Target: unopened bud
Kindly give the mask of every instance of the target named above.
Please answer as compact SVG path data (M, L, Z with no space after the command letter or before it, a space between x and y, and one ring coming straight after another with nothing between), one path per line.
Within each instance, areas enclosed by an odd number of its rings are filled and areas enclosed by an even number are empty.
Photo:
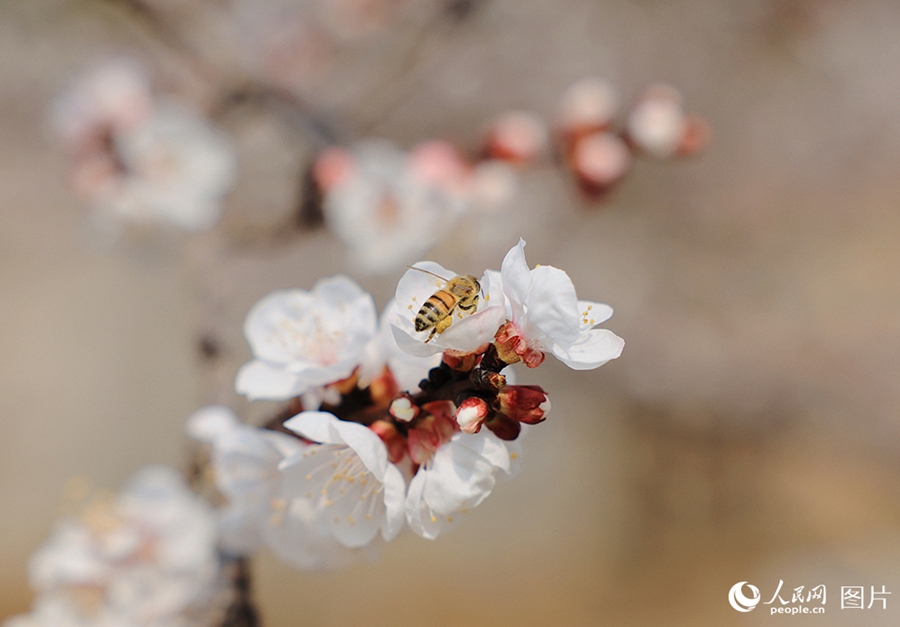
M349 179L354 173L356 165L353 155L345 149L333 147L327 149L316 158L313 168L313 176L320 189L326 192Z
M521 424L502 414L497 413L493 418L485 422L485 426L499 438L508 441L515 440L518 436L521 430Z
M399 385L388 367L384 367L380 375L374 378L369 385L369 392L373 403L379 407L384 407L390 404L392 400L396 398L400 391Z
M534 424L544 421L550 409L550 399L540 386L520 385L508 385L498 392L499 412L515 421L530 424Z
M499 328L495 336L494 344L498 356L504 363L509 365L523 361L528 368L534 368L540 365L544 360L545 356L542 351L529 347L527 343L513 322L508 322Z
M412 399L408 396L404 395L392 401L389 410L390 414L397 420L403 422L410 422L418 416L419 412L419 407L413 403Z
M602 195L625 177L632 165L632 155L626 143L619 137L607 132L597 132L581 138L574 146L571 157L571 166L583 190L588 194L594 196Z
M643 93L629 114L626 123L628 140L641 152L657 158L669 158L678 154L688 128L687 118L683 109L681 95L673 88L667 85L654 85Z
M545 123L540 118L533 114L519 111L513 111L502 115L492 124L487 142L486 153L491 158L518 164L522 164L533 161L545 152L548 141L548 133Z
M455 418L460 427L461 431L470 434L478 433L482 425L488 417L490 412L487 402L479 397L469 397L462 402L457 410Z

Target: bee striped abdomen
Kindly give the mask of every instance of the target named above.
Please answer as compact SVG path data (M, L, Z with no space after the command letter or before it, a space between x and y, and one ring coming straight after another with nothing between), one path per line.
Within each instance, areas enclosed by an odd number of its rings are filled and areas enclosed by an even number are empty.
M416 331L423 331L429 328L435 327L439 322L448 316L459 300L447 291L442 289L438 291L428 298L419 310L415 319L415 327Z

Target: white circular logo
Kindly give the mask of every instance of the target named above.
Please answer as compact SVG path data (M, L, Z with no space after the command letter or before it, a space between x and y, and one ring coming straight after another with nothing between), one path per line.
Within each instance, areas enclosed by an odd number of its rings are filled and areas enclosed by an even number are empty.
M748 612L754 609L760 600L760 594L759 589L755 586L746 582L740 582L731 587L728 597L730 605L736 610L740 612ZM751 597L744 596L743 589L744 584L751 590Z

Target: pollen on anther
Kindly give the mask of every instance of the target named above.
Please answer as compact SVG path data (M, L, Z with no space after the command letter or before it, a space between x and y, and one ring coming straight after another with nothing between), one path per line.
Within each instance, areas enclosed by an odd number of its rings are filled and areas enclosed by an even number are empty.
M325 501L325 505L327 506L331 506L333 503L333 501L329 499Z
M592 305L588 305L587 309L590 310L592 309Z
M367 520L371 520L371 515L369 514L365 514L365 519Z
M518 454L517 452L513 452L511 453L510 454L510 459L515 460L518 458Z
M447 516L446 519L448 523L452 523L453 521L453 520L452 516Z
M327 493L327 489L323 488L322 487L321 491L320 491L322 495L326 495Z
M357 524L356 523L355 519L351 516L347 516L347 520L348 524L353 525Z
M310 480L312 479L312 475L311 474L307 474L305 478L307 479L305 480Z
M415 302L416 300L417 302L417 298L416 296L412 296L411 300Z
M595 320L594 319L590 319L589 323L592 325L595 324Z
M431 522L433 523L437 522L437 518L433 515L431 517Z
M411 303L409 306L408 304L408 309L411 310L413 309L413 305Z

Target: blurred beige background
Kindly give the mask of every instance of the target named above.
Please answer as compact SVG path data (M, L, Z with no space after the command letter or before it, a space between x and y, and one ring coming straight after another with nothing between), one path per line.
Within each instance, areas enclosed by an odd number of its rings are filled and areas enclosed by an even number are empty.
M900 5L891 1L765 0L483 0L459 21L434 2L413 2L384 32L346 46L303 99L345 139L384 135L406 146L431 137L448 137L473 150L488 120L504 110L521 107L549 117L564 86L588 74L609 77L630 102L646 84L662 79L682 89L688 109L707 116L715 136L706 154L685 163L641 163L604 206L584 206L565 175L548 166L525 174L515 205L507 214L461 228L428 256L462 272L496 266L519 235L527 238L529 261L566 268L582 297L608 301L617 311L608 326L627 340L624 356L597 371L573 373L554 361L521 376L551 392L554 414L526 439L525 467L452 532L432 544L407 534L383 549L383 559L336 574L299 574L265 554L256 561L254 586L266 625L761 625L779 621L821 625L894 625L900 622L900 384L900 184ZM113 490L138 466L151 461L187 464L183 419L203 402L229 402L250 421L272 409L237 398L229 388L235 368L250 356L239 327L250 304L273 288L310 286L319 276L349 272L385 304L398 277L364 277L348 265L341 244L323 231L269 244L264 233L296 207L298 172L319 140L270 107L240 106L216 118L238 141L242 171L222 226L196 238L148 234L109 243L90 230L84 207L67 188L65 159L46 122L48 103L72 75L101 53L133 51L153 66L158 87L208 107L241 66L236 2L149 2L157 22L113 1L5 0L0 7L0 367L5 391L0 405L0 618L27 609L26 562L64 506L66 481L76 475ZM746 579L770 596L781 578L787 588L828 584L828 612L808 619L737 613L726 603L729 587ZM894 591L886 609L842 614L837 593L841 585L872 585ZM215 337L220 354L205 359L196 347L201 337Z

